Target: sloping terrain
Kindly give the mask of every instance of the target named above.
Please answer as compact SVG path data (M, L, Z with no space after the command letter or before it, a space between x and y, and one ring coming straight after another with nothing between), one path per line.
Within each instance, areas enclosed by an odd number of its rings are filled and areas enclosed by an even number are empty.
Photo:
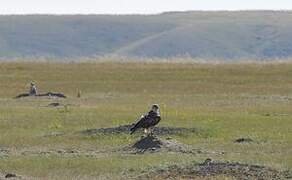
M171 26L167 24L161 24L158 22L149 21L146 17L142 22L139 17L99 16L42 16L33 15L29 16L0 16L0 57L5 58L15 58L20 57L37 58L41 57L54 58L68 58L89 57L97 55L102 55L110 53L115 49L119 47L124 46L132 42L151 35L169 28L171 28Z
M290 58L292 55L292 12L288 11L284 12L276 11L242 11L238 12L179 12L165 13L157 15L82 15L65 15L61 16L45 15L10 16L0 16L0 59L42 58L61 59L91 57L112 55L117 56L147 58L162 58L179 57L184 56L193 58L233 60L246 58L261 59Z
M269 58L276 58L291 57L291 35L289 35L289 31L292 27L289 13L271 12L222 12L220 13L189 13L190 16L184 15L188 21L186 21L177 28L167 32L152 40L138 46L130 51L126 52L133 55L142 56L168 57L180 55L187 55L191 57L210 58L236 59L241 58L254 58L258 59Z

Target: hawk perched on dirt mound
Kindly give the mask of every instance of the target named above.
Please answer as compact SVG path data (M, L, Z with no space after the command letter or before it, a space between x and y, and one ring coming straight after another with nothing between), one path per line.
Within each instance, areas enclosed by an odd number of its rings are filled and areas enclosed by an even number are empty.
M155 104L153 104L151 110L146 115L141 117L139 121L130 129L132 135L137 129L144 128L144 133L148 133L150 129L150 134L152 134L151 129L152 128L159 123L161 119L159 111L159 105Z

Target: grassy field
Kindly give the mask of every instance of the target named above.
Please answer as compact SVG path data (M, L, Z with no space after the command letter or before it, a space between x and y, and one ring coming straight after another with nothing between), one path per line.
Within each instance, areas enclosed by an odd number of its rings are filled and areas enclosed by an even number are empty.
M173 164L186 164L192 162L200 162L207 158L268 166L280 170L292 170L292 64L187 64L165 63L55 63L22 63L0 63L0 173L12 172L27 177L50 179L109 179L117 179L138 176L143 170L159 166L163 167ZM142 114L148 110L149 106L154 103L158 103L161 107L162 120L159 126L197 128L201 131L194 133L171 135L172 138L193 148L209 152L195 155L172 153L148 153L140 155L134 155L112 151L113 149L123 147L136 141L142 134L98 135L87 136L78 132L88 129L117 126L132 123ZM69 97L65 100L44 98L35 98L13 99L17 94L27 91L30 81L36 82L40 92L56 91L65 93ZM244 137L254 139L253 143L236 144L233 140ZM69 105L65 107L54 108L46 106L53 101ZM82 91L81 98L77 98L77 91ZM49 136L53 133L64 133L59 136ZM69 151L77 153L65 153Z

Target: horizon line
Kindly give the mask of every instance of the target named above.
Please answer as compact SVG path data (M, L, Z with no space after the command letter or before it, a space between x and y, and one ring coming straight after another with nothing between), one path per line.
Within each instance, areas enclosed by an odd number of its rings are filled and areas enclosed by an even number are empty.
M292 12L292 9L242 9L234 10L230 9L232 10L191 10L171 11L165 11L154 13L40 13L5 13L1 14L0 12L0 16L26 16L33 15L50 15L54 16L54 15L58 16L67 15L102 15L107 16L105 15L118 16L138 15L145 16L150 15L158 15L176 13L182 13L201 12Z

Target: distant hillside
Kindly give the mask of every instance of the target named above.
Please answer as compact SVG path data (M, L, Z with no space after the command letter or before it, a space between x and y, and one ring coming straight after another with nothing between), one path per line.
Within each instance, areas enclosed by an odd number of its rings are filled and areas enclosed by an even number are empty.
M0 16L0 59L37 58L57 58L62 59L113 55L131 57L159 57L164 58L182 56L198 58L237 59L246 58L262 59L273 58L287 58L292 56L292 12L254 11L243 11L239 12L179 12L165 13L157 15L133 15L113 16L107 15L65 15L61 16L47 15L5 16Z

